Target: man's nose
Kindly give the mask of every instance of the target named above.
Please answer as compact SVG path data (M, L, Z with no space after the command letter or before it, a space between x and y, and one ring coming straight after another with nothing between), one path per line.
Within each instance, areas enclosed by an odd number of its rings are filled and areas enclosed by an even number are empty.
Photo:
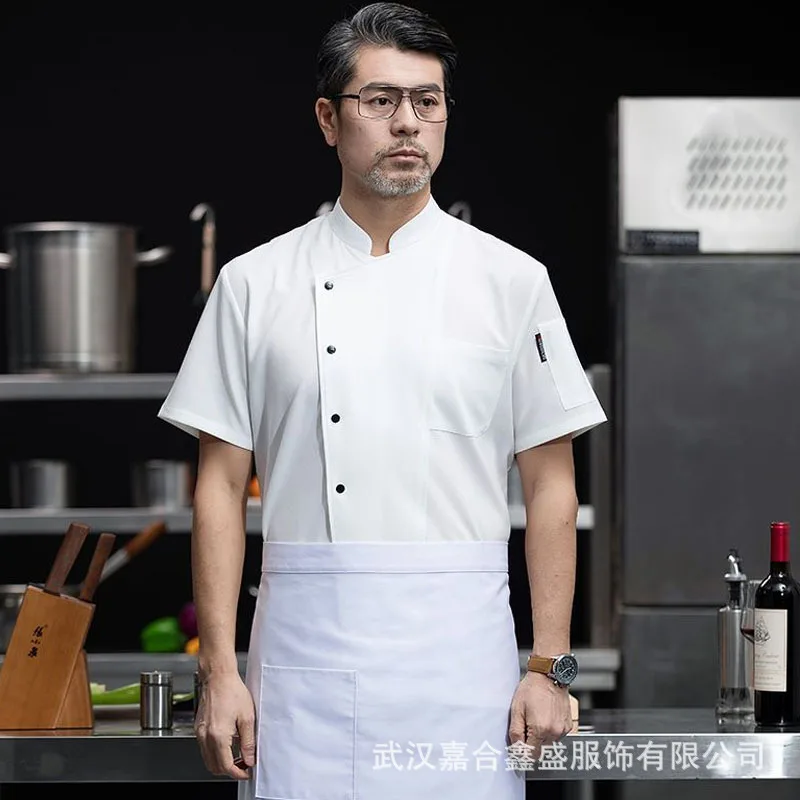
M392 118L392 131L398 133L413 134L419 132L420 125L414 110L412 101L410 96L405 96L401 100L396 112Z

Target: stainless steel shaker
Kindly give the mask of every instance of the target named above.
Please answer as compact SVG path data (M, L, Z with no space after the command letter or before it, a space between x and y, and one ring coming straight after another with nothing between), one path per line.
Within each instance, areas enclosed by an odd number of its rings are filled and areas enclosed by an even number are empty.
M142 730L164 730L171 729L173 725L173 681L171 672L161 671L150 671L140 673L140 726Z
M741 632L744 592L747 577L741 568L741 561L736 549L730 549L727 568L724 578L727 590L727 603L718 610L719 686L719 691L715 709L718 718L750 718L753 714L753 646Z

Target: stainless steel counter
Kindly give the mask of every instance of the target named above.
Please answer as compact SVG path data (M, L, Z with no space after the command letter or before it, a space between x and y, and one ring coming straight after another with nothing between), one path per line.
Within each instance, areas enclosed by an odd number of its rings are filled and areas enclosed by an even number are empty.
M145 732L140 729L137 708L132 713L125 711L112 718L109 711L98 715L93 731L42 731L18 733L0 731L0 783L56 782L69 783L98 782L171 782L224 780L208 773L202 761L194 735L190 714L176 714L174 729L164 732Z
M587 710L582 715L580 732L544 749L537 761L525 766L528 780L614 780L781 779L800 779L800 732L757 732L752 724L728 727L717 725L712 709ZM21 735L0 732L0 783L45 782L126 782L219 781L228 779L211 776L202 763L188 714L177 714L174 729L162 734L142 733L135 712L116 718L99 716L92 732L33 732ZM484 753L480 765L475 757L467 758L466 769L508 768L509 753L499 754L493 766Z
M537 780L614 780L781 779L800 779L800 727L790 731L759 730L752 721L744 723L719 723L712 709L639 709L589 710L582 713L580 731L559 743L546 747L537 761L528 765L527 778Z

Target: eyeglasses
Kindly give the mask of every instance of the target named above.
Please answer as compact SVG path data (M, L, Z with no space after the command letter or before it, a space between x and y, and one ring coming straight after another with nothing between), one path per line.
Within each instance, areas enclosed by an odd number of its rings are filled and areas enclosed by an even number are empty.
M360 116L371 119L388 119L394 116L405 97L409 97L414 114L420 121L441 123L447 120L449 109L455 102L452 98L448 98L443 90L435 89L405 89L398 86L368 86L361 88L358 94L335 94L329 99L358 99L358 112Z

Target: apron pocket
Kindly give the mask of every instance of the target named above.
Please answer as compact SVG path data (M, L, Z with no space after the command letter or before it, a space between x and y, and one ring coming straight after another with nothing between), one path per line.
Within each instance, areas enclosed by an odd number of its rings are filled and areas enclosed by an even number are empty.
M470 436L478 436L487 430L494 415L506 377L509 352L485 346L453 340L444 340L437 345L434 361L433 390L430 429Z
M575 350L564 319L560 318L541 323L539 328L547 358L547 363L564 409L568 410L590 402L594 399L594 393Z
M265 800L353 800L355 794L356 670L274 666L263 664L261 670L257 758L256 797Z

